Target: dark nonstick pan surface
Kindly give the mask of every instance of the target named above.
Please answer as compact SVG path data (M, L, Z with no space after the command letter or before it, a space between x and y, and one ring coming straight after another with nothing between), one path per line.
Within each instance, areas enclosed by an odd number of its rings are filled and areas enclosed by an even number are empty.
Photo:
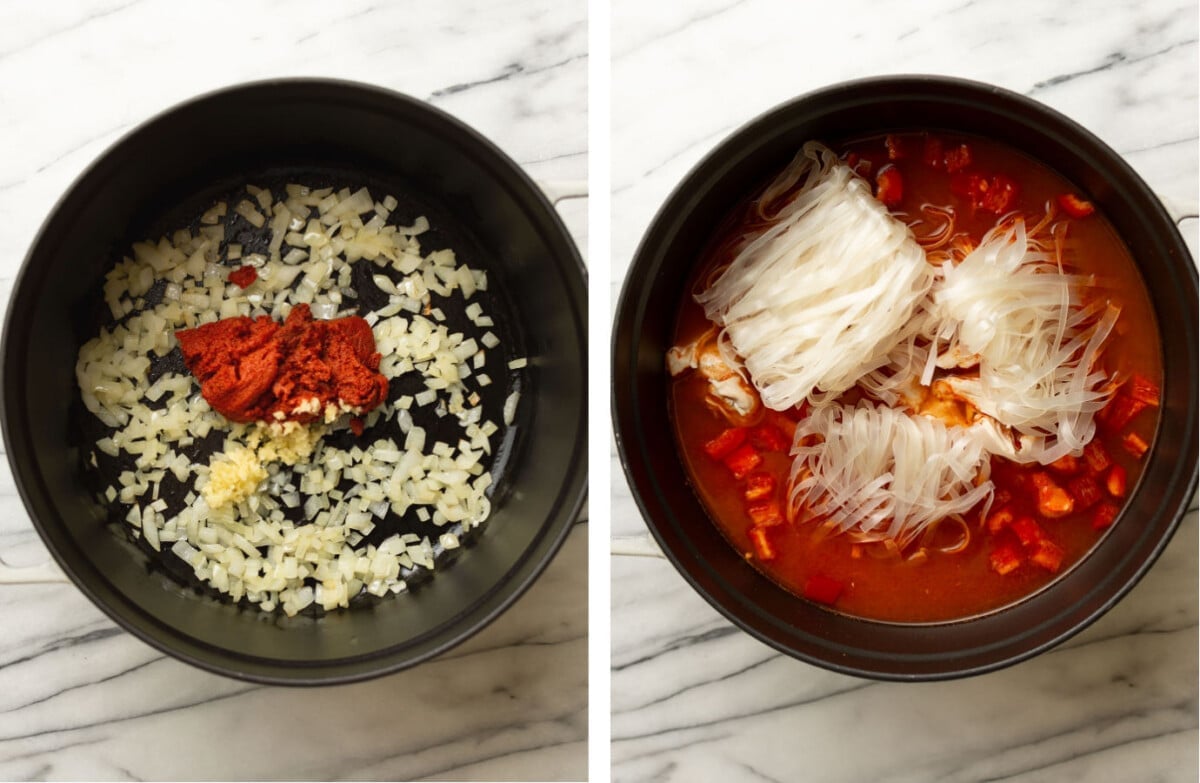
M85 593L122 625L168 653L224 674L267 682L318 683L360 679L414 664L466 638L510 604L545 566L564 538L583 498L586 472L585 289L579 255L551 206L517 166L478 134L421 102L367 86L320 80L286 80L223 90L175 108L131 133L83 174L51 214L36 240L14 289L4 335L2 421L17 484L40 533L61 566ZM504 433L490 468L496 481L491 519L451 565L403 596L354 601L350 610L288 617L222 601L198 588L184 568L130 541L94 491L122 468L117 460L99 461L99 477L84 467L102 426L82 408L74 379L75 354L108 318L98 293L105 273L136 242L184 227L218 199L229 202L246 183L279 190L287 182L369 188L374 197L396 196L395 223L426 215L433 229L421 237L423 253L450 246L461 262L488 271L489 287L482 301L502 342L485 368L495 382L484 391L485 417L500 421L505 395L521 390L517 421ZM420 530L414 519L389 519L373 537ZM255 235L234 221L225 232L252 252ZM452 423L413 409L434 434ZM451 330L477 329L444 306ZM515 356L529 356L528 368L509 372L504 362ZM375 287L355 280L368 306Z

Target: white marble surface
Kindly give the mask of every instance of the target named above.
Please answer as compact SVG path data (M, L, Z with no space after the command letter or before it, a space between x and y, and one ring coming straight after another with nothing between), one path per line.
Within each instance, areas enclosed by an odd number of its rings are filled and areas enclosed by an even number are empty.
M114 626L70 584L0 586L0 779L582 779L587 773L586 558L587 525L581 521L543 577L513 608L468 643L414 670L369 683L310 691L252 686L207 674L167 658ZM7 238L0 259L0 299L7 300L13 276L38 225L70 181L123 131L180 100L228 84L267 77L310 75L369 81L426 99L482 131L541 181L582 181L586 176L586 3L506 2L373 3L368 0L178 3L161 0L0 3L0 220ZM34 565L47 557L16 494L7 464L0 465L0 557L11 564ZM586 240L586 200L575 198L559 205L577 239Z
M964 681L915 685L877 683L836 675L777 654L731 626L692 591L668 562L656 557L614 454L612 466L613 586L612 761L616 781L1009 781L1196 781L1197 774L1197 516L1194 505L1162 559L1123 602L1089 629L1053 651L1008 670ZM658 206L691 166L733 129L786 98L844 79L889 73L939 73L988 81L1034 97L1078 120L1121 153L1163 197L1194 215L1197 196L1197 8L1195 2L1078 2L1074 0L788 3L716 0L679 4L613 0L612 305L631 255ZM1182 225L1196 255L1197 220Z

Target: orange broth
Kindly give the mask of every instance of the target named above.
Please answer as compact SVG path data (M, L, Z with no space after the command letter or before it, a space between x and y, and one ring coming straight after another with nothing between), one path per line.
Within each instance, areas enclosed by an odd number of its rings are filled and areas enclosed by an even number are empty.
M1107 492L1108 469L1095 477L1103 499L1087 510L1052 519L1039 516L1028 476L1042 470L1061 486L1088 473L1086 460L1080 459L1080 470L1071 475L1041 466L1019 466L998 457L991 459L998 497L992 512L1004 507L1016 517L1031 516L1063 555L1056 571L1026 559L1011 572L1000 574L991 560L999 547L1025 551L1011 528L990 532L979 507L967 516L971 540L964 550L949 555L932 549L912 561L887 553L878 545L858 545L845 536L820 535L816 524L784 522L769 529L773 559L761 560L750 537L752 521L746 510L745 481L736 479L726 465L706 454L703 446L732 426L706 405L707 379L691 371L672 381L670 406L678 445L694 489L723 535L751 564L782 587L802 597L813 576L835 581L842 588L831 608L852 616L904 623L954 621L1005 607L1038 591L1083 558L1103 536L1105 527L1094 519L1101 502L1121 507L1125 501ZM968 197L954 193L946 168L932 168L923 154L929 137L941 142L944 150L967 144L971 162L960 174L1003 175L1015 182L1018 190L1009 208L1020 210L1031 225L1045 214L1046 203L1080 191L1047 167L1000 143L948 133L910 133L859 139L833 147L845 159L867 161L871 181L884 165L893 165L902 178L903 195L890 210L906 221L925 203L956 207L958 230L966 230L976 243L996 223L997 214L971 208ZM1122 311L1101 359L1106 372L1128 378L1137 375L1161 386L1161 350L1157 327L1143 283L1126 248L1099 211L1082 218L1070 218L1060 209L1059 219L1069 219L1065 257L1075 271L1095 273L1104 283L1111 299ZM1130 432L1151 444L1159 412L1151 405L1117 430L1099 424L1096 439L1127 473L1125 499L1132 493L1146 457L1134 458L1122 441ZM680 304L673 345L689 344L712 325L690 295ZM775 477L774 497L784 509L791 458L784 452L763 452L757 471ZM744 228L735 216L713 236L707 257L698 265L686 291L695 291L716 262L717 249ZM803 412L794 409L784 412L766 411L765 420L790 436ZM901 156L889 160L889 144ZM735 211L744 214L748 201Z

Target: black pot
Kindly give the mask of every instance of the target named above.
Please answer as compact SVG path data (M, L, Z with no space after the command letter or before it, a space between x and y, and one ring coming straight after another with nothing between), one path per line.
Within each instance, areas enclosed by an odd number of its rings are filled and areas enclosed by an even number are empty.
M1 423L18 489L42 539L67 575L110 617L145 641L184 661L233 677L278 684L322 684L364 679L416 664L466 639L508 607L542 571L564 540L583 502L586 478L586 298L583 268L575 245L547 199L511 159L469 127L420 101L374 87L337 81L303 79L264 82L218 91L177 106L125 136L77 179L47 218L18 275L4 327ZM414 593L316 617L285 617L231 605L177 584L125 538L104 525L105 512L84 487L82 446L71 430L80 402L73 371L79 346L96 331L75 317L93 304L106 270L131 244L198 212L232 184L281 177L315 177L392 194L428 213L451 247L462 248L505 290L512 334L530 358L514 440L497 483L493 513L478 545L466 549L456 563Z
M953 79L920 76L867 79L829 87L784 104L736 131L691 171L658 212L635 255L619 301L613 336L613 407L618 448L631 488L652 533L681 574L719 611L750 634L789 655L843 673L888 680L936 680L981 673L1026 659L1060 642L1092 623L1131 589L1166 546L1195 490L1197 450L1197 272L1179 232L1151 190L1115 152L1074 122L1036 102L992 86ZM784 166L803 142L903 130L957 131L999 140L1047 164L1078 185L1101 207L1134 255L1160 324L1164 361L1163 406L1153 451L1119 521L1088 557L1044 590L1004 610L956 623L909 625L865 621L828 611L785 592L745 562L707 518L678 457L667 410L668 383L663 364L685 279L728 210Z

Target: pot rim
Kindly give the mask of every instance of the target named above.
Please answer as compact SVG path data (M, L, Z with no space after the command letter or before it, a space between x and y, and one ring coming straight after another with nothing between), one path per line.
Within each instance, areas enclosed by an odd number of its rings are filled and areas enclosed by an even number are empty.
M756 639L789 656L843 674L885 681L938 681L977 675L1011 666L1046 651L1085 629L1119 602L1140 581L1171 540L1197 490L1196 441L1197 401L1193 393L1188 411L1190 427L1189 468L1166 528L1134 572L1100 604L1066 628L1015 654L957 668L912 672L888 668L889 657L855 649L878 666L840 660L826 648L824 657L796 648L738 612L738 607L708 591L692 568L705 567L697 552L682 553L670 544L648 499L641 492L636 472L648 456L631 390L636 387L637 334L621 326L635 324L644 329L644 302L637 302L638 294L647 288L644 265L659 271L662 253L676 237L676 227L696 205L680 207L694 197L700 186L711 187L745 160L740 154L768 135L771 127L813 120L798 118L811 104L830 103L836 108L811 108L810 115L825 115L846 109L845 101L861 102L866 91L886 91L886 95L917 93L923 99L953 103L993 100L1038 118L1037 135L1067 138L1099 155L1114 169L1121 171L1136 187L1142 204L1173 230L1169 241L1182 252L1177 256L1191 286L1191 309L1196 310L1197 270L1174 222L1152 190L1124 159L1083 126L1054 109L1028 97L994 85L955 77L921 74L899 74L855 79L824 86L770 107L725 136L688 171L660 205L633 254L617 300L610 344L612 381L611 414L618 455L632 496L647 526L663 553L689 585L726 619ZM1006 611L1017 603L980 616L939 623L901 624L859 618L821 610L867 626L921 628L958 626ZM1193 392L1197 389L1197 369L1193 362L1186 378ZM1192 346L1196 344L1196 318L1185 326ZM652 474L649 480L664 507L668 505ZM622 350L627 350L627 365L621 365ZM705 523L713 525L702 502ZM1054 586L1066 572L1043 589ZM890 126L880 125L879 132L886 132Z
M43 477L28 465L19 465L14 454L14 440L24 443L23 423L11 421L12 401L5 375L10 354L24 345L16 345L15 300L31 274L33 259L73 194L96 176L108 159L175 114L246 93L335 90L346 100L383 100L421 116L421 122L438 125L468 148L491 174L501 172L547 223L548 239L565 251L554 257L564 276L585 293L581 301L568 297L574 319L582 328L583 347L586 352L586 268L574 239L546 195L522 167L497 145L465 122L421 99L374 84L344 79L317 77L282 77L240 82L212 89L171 105L125 131L89 162L56 199L34 236L15 277L6 309L0 344L0 430L17 491L36 531L58 566L84 595L117 625L157 650L204 670L243 681L269 685L310 686L343 684L371 679L404 670L442 654L481 631L516 602L548 566L574 528L587 497L587 448L577 443L548 516L531 544L497 582L504 590L487 593L453 621L471 618L471 623L450 632L436 630L401 642L407 645L427 637L442 636L442 640L414 655L394 647L317 662L280 660L238 653L200 640L162 622L137 607L110 584L121 605L109 601L75 571L65 554L50 540L35 512L29 482L44 485ZM583 363L580 408L581 431L586 432L587 363Z

